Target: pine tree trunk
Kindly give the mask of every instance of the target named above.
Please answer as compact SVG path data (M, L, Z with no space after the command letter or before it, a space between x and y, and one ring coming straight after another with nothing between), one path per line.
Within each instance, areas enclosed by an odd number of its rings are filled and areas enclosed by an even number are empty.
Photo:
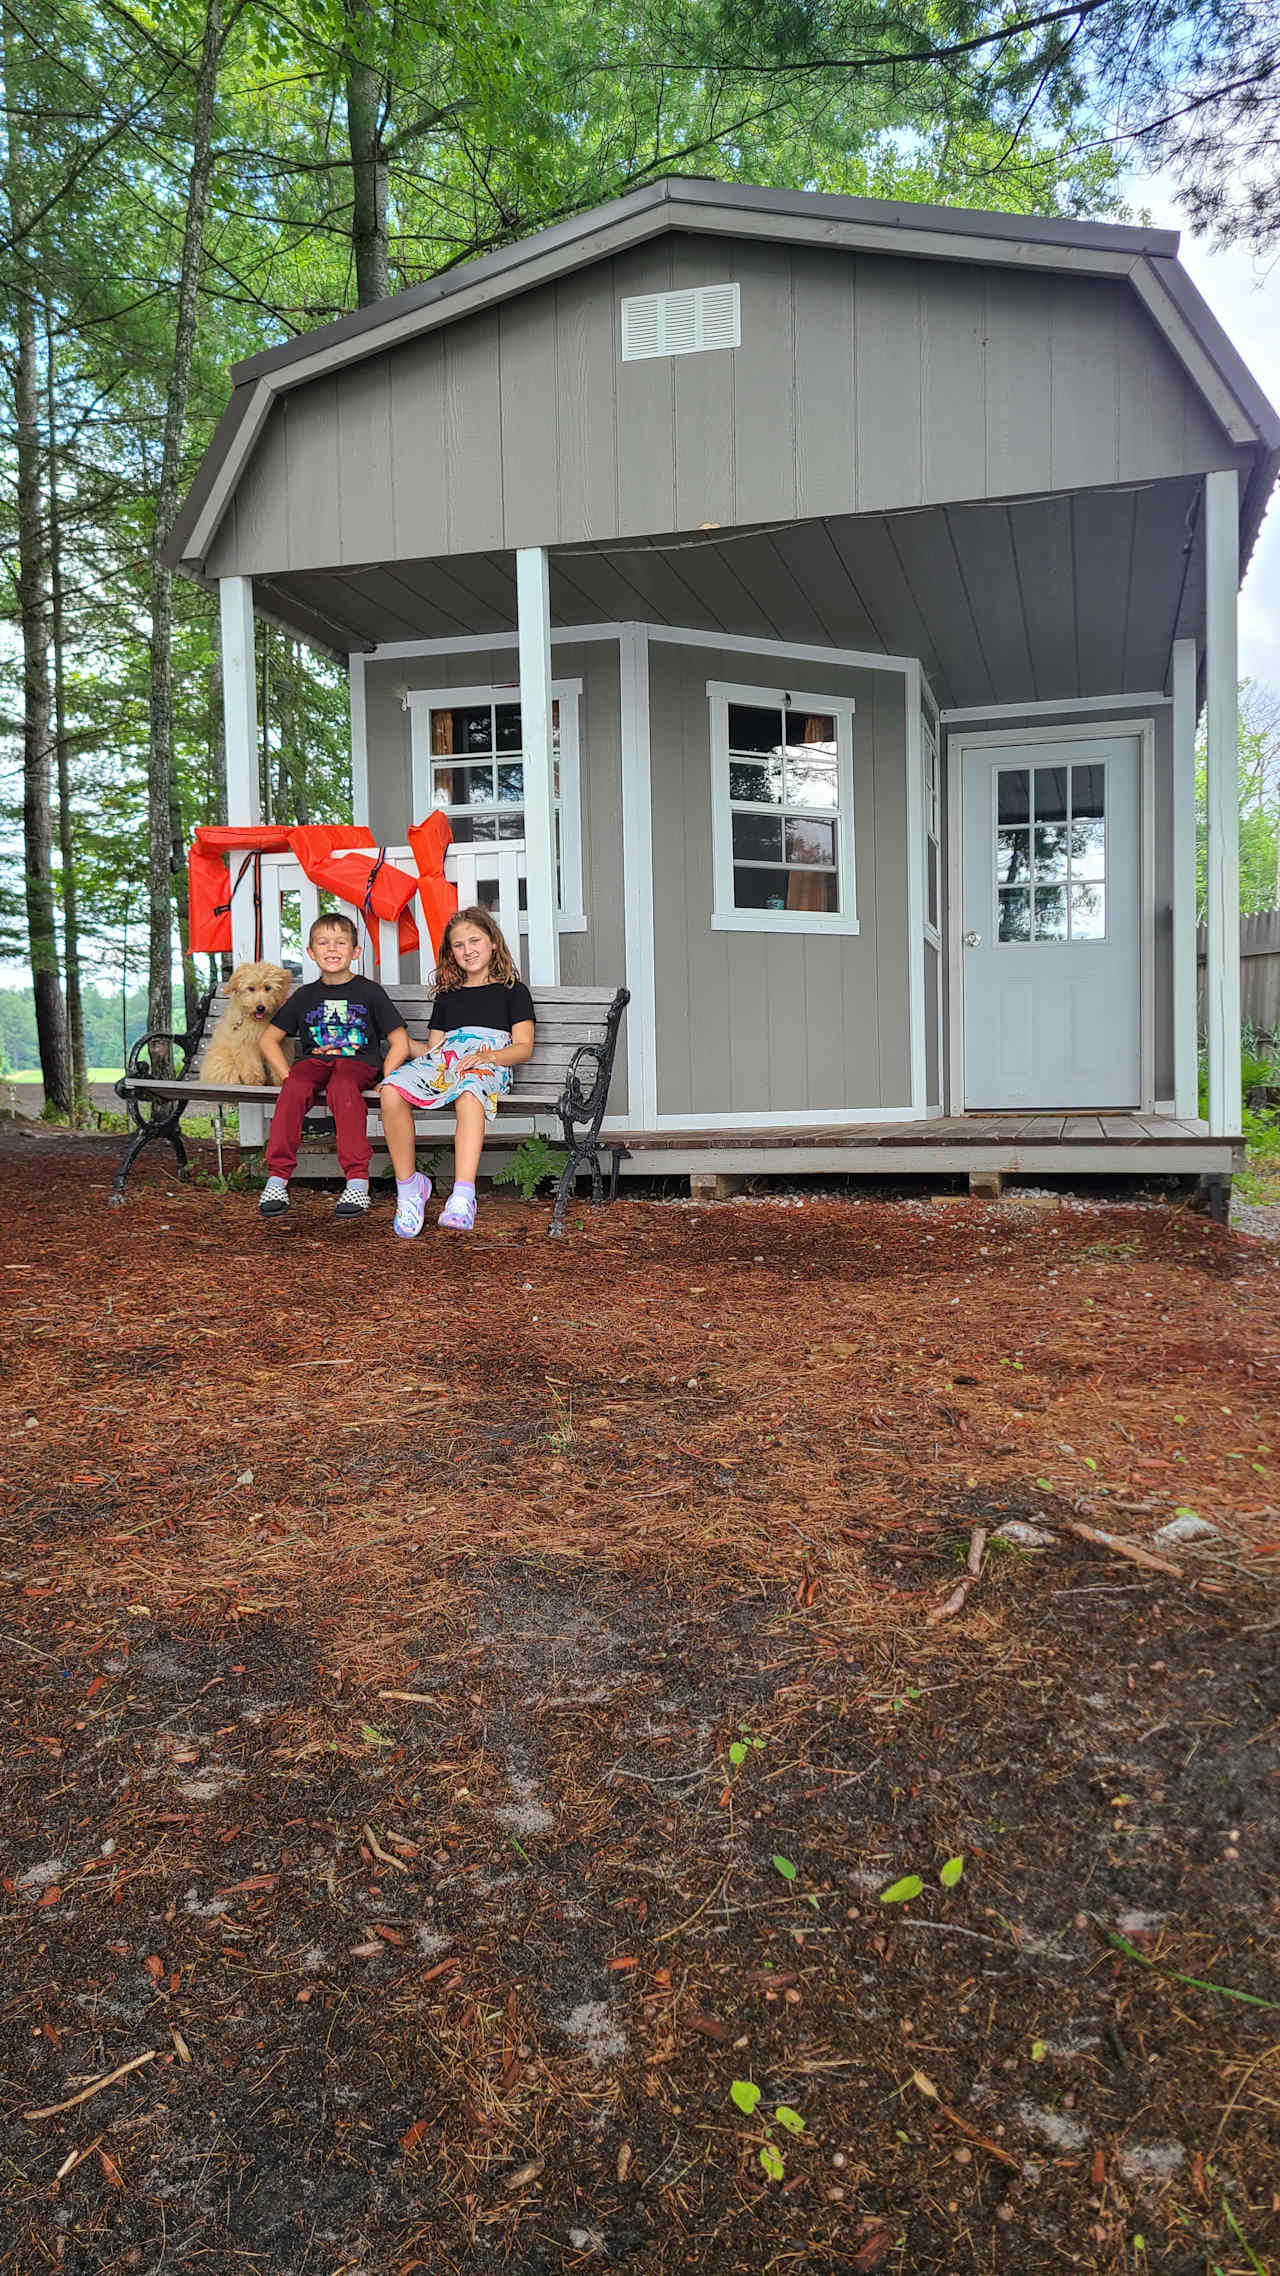
M77 1121L88 1115L89 1096L80 969L74 833L65 701L64 630L55 352L52 328L46 309L46 392L48 437L49 545L55 739L58 792L58 828L60 852L66 1009L69 1029L73 1112Z
M355 264L358 306L370 306L388 297L390 291L387 228L387 162L381 146L380 85L374 65L360 59L359 48L369 29L369 0L343 0L350 44L347 56L346 108L353 183L352 250Z
M37 308L34 256L26 228L22 182L22 155L16 122L20 114L21 59L14 17L0 9L0 43L9 126L4 173L13 272L12 307L17 343L15 386L19 607L22 626L24 677L23 766L23 821L26 874L25 897L39 1053L46 1105L68 1115L72 1108L70 1057L65 1008L59 983L52 859L51 779L54 757L49 675L49 612L48 567L41 471L40 403L37 356Z
M151 667L148 787L149 841L149 1028L166 1030L172 1027L172 949L175 852L172 713L172 572L160 559L178 504L183 443L195 341L197 300L203 257L203 230L213 163L213 118L222 35L222 0L208 0L201 56L196 78L192 155L182 247L176 324L167 398L160 481L156 498L151 579Z

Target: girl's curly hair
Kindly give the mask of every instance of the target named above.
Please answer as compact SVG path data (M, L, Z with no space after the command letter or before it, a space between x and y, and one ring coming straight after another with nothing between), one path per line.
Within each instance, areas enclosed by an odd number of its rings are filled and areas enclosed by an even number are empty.
M489 975L491 981L508 987L521 977L500 928L490 912L482 906L477 905L458 910L449 919L444 932L435 978L436 990L441 993L464 987L467 978L453 955L451 945L453 929L464 922L483 932L492 944L493 954Z

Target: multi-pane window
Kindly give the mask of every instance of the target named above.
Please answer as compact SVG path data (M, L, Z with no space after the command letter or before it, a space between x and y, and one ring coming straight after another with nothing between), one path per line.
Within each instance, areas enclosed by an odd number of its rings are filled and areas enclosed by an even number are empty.
M1098 941L1105 937L1106 885L1106 767L1101 762L999 768L996 772L996 839L997 939L1002 943Z
M822 700L785 694L778 701L750 689L712 690L717 891L714 921L756 929L824 929L852 916L851 810L852 776L851 705L826 708Z
M408 698L413 730L413 805L417 817L433 807L447 815L455 845L470 847L480 858L477 891L482 904L496 908L499 890L496 873L484 875L484 849L522 851L525 838L524 759L520 702L510 690L477 688L445 692L413 691ZM552 704L553 811L557 868L557 894L563 923L576 927L583 925L578 787L578 681L558 682ZM523 874L519 883L519 906L526 909L527 891Z
M525 833L521 711L519 702L490 702L431 708L432 805L448 815L456 843L495 843L500 840L523 841ZM558 700L552 706L556 826L559 833L559 778L560 710Z

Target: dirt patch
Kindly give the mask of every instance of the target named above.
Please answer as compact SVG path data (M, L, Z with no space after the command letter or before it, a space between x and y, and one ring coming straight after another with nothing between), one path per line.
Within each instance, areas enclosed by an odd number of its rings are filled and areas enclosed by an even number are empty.
M1280 2250L1280 1876L1275 1273L1264 1248L1171 1212L902 1211L873 1204L688 1211L625 1203L551 1248L541 1212L495 1207L476 1246L394 1245L384 1216L349 1235L309 1196L286 1243L255 1224L251 1200L142 1181L123 1213L102 1208L109 1167L68 1146L53 1180L0 1153L9 1242L3 1515L6 1989L0 2022L7 2215L0 2264L18 2271L268 2267L274 2276L587 2269L951 2276L1047 2270L1245 2276ZM1183 1506L1216 1527L1155 1572L1069 1535L1077 1516L1141 1548ZM928 1624L961 1573L972 1530L1013 1516L1051 1532L1049 1549L992 1549L962 1612ZM33 2119L140 2055L151 2058L71 2109Z

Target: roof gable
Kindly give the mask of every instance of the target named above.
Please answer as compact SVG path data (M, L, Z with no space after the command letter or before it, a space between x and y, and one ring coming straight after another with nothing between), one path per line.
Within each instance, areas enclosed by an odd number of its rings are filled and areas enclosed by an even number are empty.
M168 558L215 573L243 573L629 534L1100 483L1237 463L1233 452L1280 440L1280 422L1177 264L1172 233L740 188L676 178L647 188L238 366L236 391L171 538ZM621 367L616 304L625 295L732 277L743 287L743 344L728 359L714 353Z

